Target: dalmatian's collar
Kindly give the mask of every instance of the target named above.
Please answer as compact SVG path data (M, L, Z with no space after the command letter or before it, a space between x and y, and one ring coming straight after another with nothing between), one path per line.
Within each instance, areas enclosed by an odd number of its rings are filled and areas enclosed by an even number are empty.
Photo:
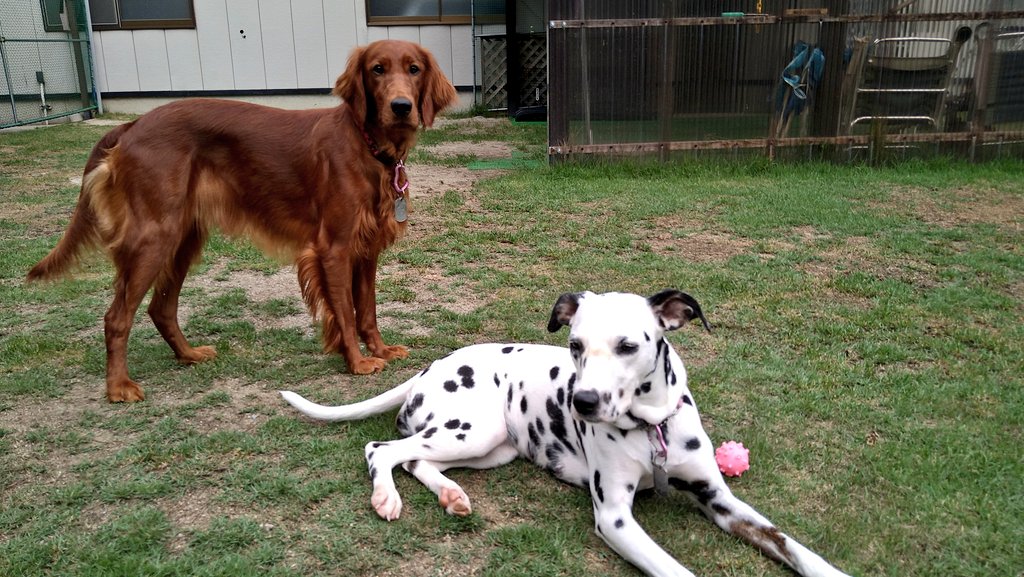
M656 491L662 495L667 495L669 491L668 476L666 469L665 470L668 456L668 448L665 438L665 427L667 423L682 407L684 403L683 397L681 396L674 411L663 421L655 425L648 424L647 429L648 438L652 445L652 456L653 472Z

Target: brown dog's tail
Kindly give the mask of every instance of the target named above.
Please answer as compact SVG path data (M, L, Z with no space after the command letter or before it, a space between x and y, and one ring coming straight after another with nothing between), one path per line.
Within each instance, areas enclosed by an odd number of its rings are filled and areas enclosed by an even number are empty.
M95 197L102 194L110 183L111 175L105 160L123 133L130 127L131 122L117 127L106 134L93 148L85 169L79 200L67 229L55 248L27 273L27 281L51 280L67 272L69 268L78 263L81 253L85 250L97 246L100 241L100 226L94 206Z
M321 322L323 347L325 352L340 352L343 340L341 325L334 312L328 304L327 293L326 274L322 267L321 260L313 247L308 247L299 253L296 263L301 293L313 319Z

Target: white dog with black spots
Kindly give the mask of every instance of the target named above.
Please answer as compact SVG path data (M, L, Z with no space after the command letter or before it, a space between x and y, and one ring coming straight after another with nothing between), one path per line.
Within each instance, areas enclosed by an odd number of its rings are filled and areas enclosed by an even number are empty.
M398 518L403 507L391 471L400 464L438 496L440 504L449 514L468 515L471 511L470 499L460 486L442 473L451 467L493 468L524 456L567 483L589 488L592 497L596 532L611 548L650 576L693 576L649 537L631 514L636 491L652 488L681 490L720 528L755 545L769 556L805 576L844 576L826 561L774 527L767 519L731 493L717 467L712 443L705 432L689 389L684 364L664 335L696 318L711 330L695 298L676 290L666 290L650 297L622 293L561 295L553 309L547 329L552 332L569 325L569 348L530 344L480 344L457 350L390 391L364 402L334 407L317 405L288 390L281 393L285 400L310 418L332 421L356 420L400 407L396 422L403 439L368 443L365 452L373 487L371 502L377 514L388 521Z

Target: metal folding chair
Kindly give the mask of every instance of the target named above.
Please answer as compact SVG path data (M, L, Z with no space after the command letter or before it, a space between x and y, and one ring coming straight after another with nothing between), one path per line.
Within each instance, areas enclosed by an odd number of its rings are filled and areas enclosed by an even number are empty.
M952 38L904 37L868 39L860 38L855 41L853 54L844 79L841 117L846 134L864 133L868 130L886 133L892 130L902 131L923 129L936 130L943 126L943 115L951 78L960 49L971 36L971 28L961 26Z

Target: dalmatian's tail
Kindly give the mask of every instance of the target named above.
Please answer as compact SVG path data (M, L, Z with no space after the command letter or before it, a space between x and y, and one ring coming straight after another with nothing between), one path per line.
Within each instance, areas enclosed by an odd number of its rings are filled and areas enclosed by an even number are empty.
M373 398L352 404L336 406L327 406L314 403L291 391L279 391L282 397L295 408L306 416L319 420L330 421L341 421L358 420L373 415L379 414L398 407L404 402L416 379L414 378L396 387Z

